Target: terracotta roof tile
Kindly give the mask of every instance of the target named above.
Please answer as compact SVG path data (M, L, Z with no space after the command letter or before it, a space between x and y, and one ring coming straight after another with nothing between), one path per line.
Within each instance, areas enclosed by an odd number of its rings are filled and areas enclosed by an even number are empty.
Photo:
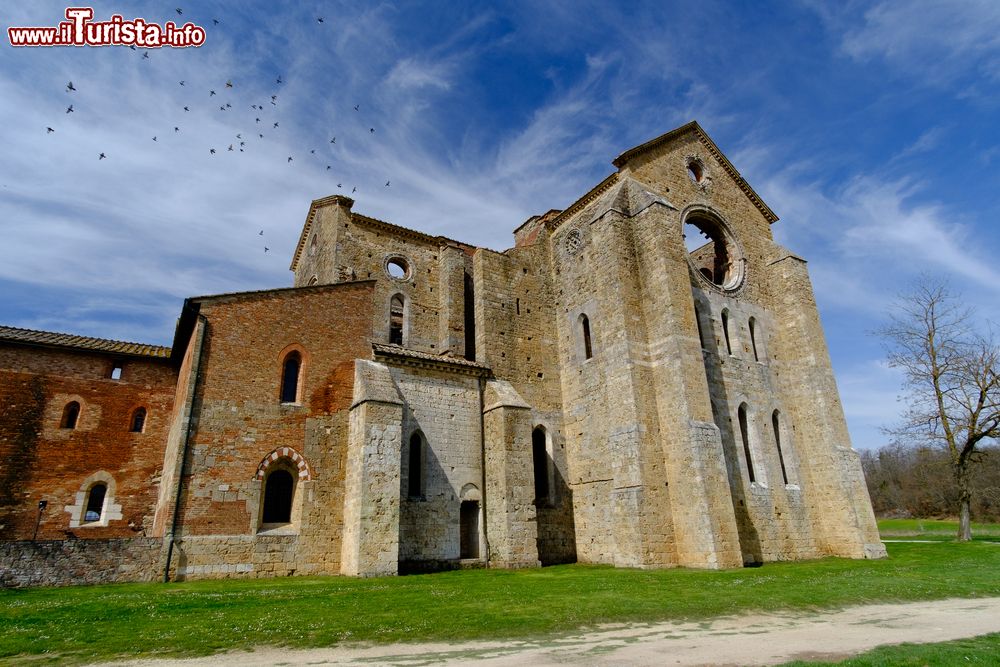
M25 329L0 325L0 341L4 341L36 346L55 347L104 352L132 356L161 358L165 359L170 357L171 348L167 347L147 344L90 337L71 334Z

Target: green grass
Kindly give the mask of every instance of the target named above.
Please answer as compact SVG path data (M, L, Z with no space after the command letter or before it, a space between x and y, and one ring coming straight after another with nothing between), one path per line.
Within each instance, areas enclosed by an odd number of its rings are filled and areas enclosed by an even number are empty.
M879 519L878 526L882 537L890 539L901 538L940 539L954 539L958 529L958 522L954 520L912 519ZM981 540L994 541L1000 538L1000 524L994 523L972 523L972 534L974 540Z
M943 543L889 543L890 559L871 561L828 559L724 571L685 570L634 570L578 565L514 571L484 570L373 579L299 577L264 580L221 580L171 584L137 584L0 591L0 663L71 663L116 658L207 655L218 651L265 645L320 647L345 642L443 641L527 637L556 634L604 623L704 618L741 612L820 609L865 603L1000 595L1000 546L987 543Z
M937 666L946 667L957 665L996 665L1000 660L1000 632L976 637L947 642L926 644L903 644L878 648L840 662L803 662L799 661L787 663L782 667L933 667Z

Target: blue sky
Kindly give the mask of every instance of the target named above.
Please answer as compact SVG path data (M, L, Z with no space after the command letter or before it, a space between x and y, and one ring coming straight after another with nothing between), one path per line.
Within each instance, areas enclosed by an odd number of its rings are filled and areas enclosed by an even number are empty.
M696 118L781 219L773 228L779 242L807 257L855 447L868 449L886 442L878 428L896 420L901 377L885 366L880 342L870 334L908 283L924 272L945 277L979 309L980 318L994 317L1000 286L998 215L1000 211L1000 4L994 0L873 2L674 2L350 3L176 2L94 2L99 20L116 13L160 23L177 19L174 6L209 33L202 48L141 52L122 47L34 49L0 47L0 324L168 344L182 301L187 296L290 285L289 260L311 199L357 188L355 211L499 250L512 245L512 229L532 214L566 206L613 170L609 161L624 150ZM0 3L2 25L56 25L67 5L43 0Z

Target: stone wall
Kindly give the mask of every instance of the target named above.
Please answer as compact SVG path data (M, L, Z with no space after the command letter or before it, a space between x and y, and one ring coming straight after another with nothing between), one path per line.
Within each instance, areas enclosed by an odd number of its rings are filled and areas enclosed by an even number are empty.
M56 586L144 581L154 581L163 575L159 565L161 540L153 538L131 538L127 539L94 539L0 542L0 587Z

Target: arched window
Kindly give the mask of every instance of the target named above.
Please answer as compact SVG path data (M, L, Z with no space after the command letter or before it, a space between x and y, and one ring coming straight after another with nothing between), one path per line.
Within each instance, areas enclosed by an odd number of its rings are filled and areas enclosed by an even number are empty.
M755 482L755 473L750 449L748 425L747 412L747 407L745 403L739 406L738 411L738 417L740 433L746 462L750 483Z
M282 369L281 392L281 403L299 403L299 381L301 366L301 355L296 350L288 353L284 360Z
M130 432L139 433L143 433L147 414L145 407L139 407L133 412L130 424Z
M418 498L424 496L424 446L420 433L416 432L411 435L409 442L408 463L407 494L411 498Z
M534 479L535 497L535 505L546 505L551 503L550 490L550 469L549 456L547 450L546 434L544 427L538 426L532 431L532 455Z
M83 521L85 523L97 522L101 520L104 510L104 506L107 492L107 485L104 483L97 483L92 486L88 492Z
M464 559L474 559L480 557L479 541L479 501L461 501L460 508L460 557Z
M732 355L732 350L729 331L729 313L727 309L723 309L721 316L723 331L727 352L727 354Z
M586 359L591 359L593 355L590 324L589 323L589 319L586 314L581 314L579 318L583 345L584 357Z
M754 317L749 318L748 326L752 349L755 361L760 361L756 341L756 321Z
M70 401L64 408L60 424L60 427L64 429L76 429L80 412L80 403L76 401Z
M309 286L312 286L318 284L318 277L317 275L313 275L310 279L308 283Z
M389 333L389 340L390 344L403 345L404 318L405 316L405 302L402 295L397 294L392 297L390 302Z
M290 472L283 468L276 468L266 476L264 484L264 497L262 513L262 524L290 523L295 484L294 478Z
M775 410L772 414L772 424L775 443L777 450L784 484L788 486L789 482L781 446L780 425L780 414L778 410Z

